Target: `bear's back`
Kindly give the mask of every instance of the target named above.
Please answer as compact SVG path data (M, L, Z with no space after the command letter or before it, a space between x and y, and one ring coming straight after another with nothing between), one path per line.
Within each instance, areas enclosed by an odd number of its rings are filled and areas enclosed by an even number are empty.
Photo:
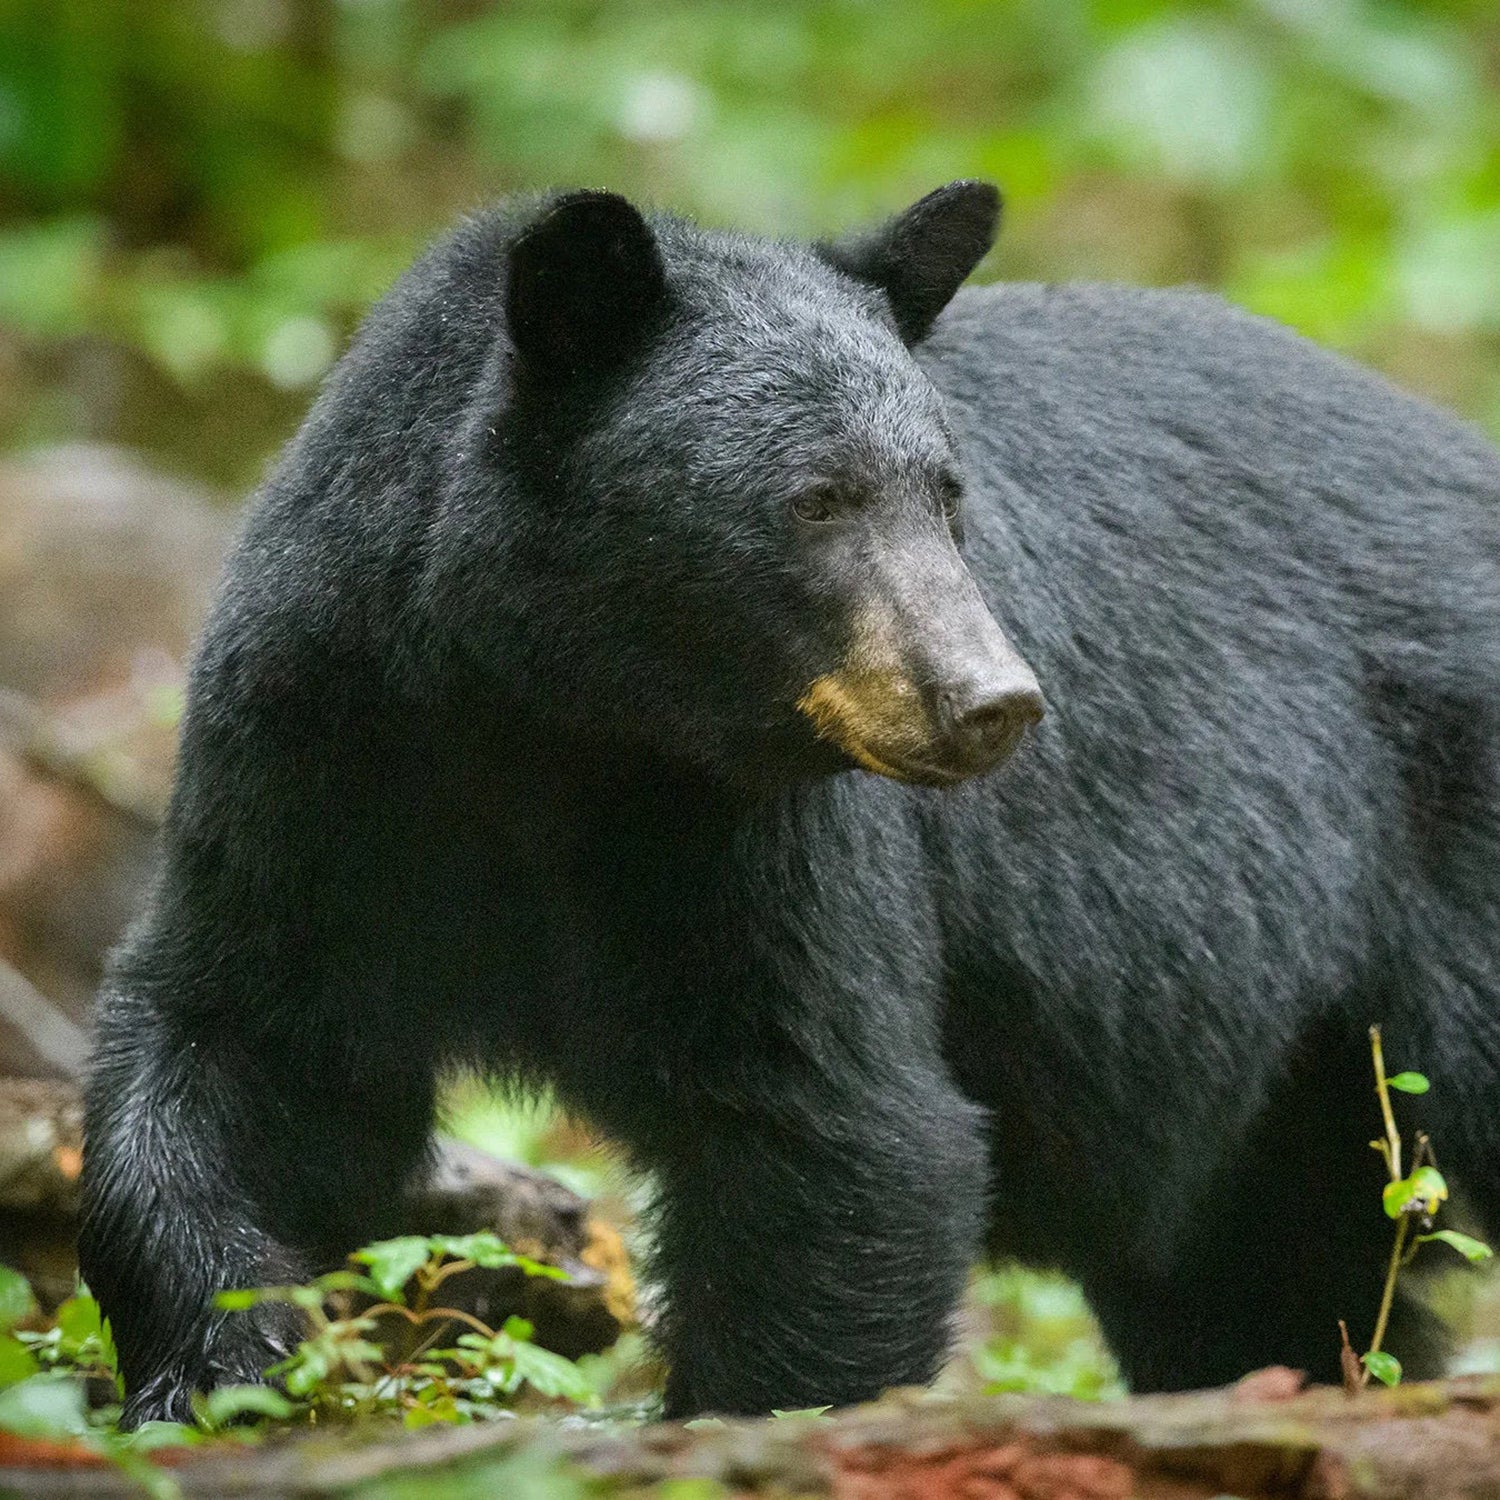
M1440 1036L1475 1004L1456 976L1486 972L1491 930L1455 914L1500 910L1500 457L1477 432L1337 355L1202 293L1004 285L960 294L918 357L944 395L970 471L964 552L998 621L1036 671L1049 713L1003 772L930 804L928 831L950 870L949 963L971 988L959 998L990 1035L1027 1041L979 1051L964 1085L1014 1123L1019 1101L1073 1100L1092 1087L1092 1113L1068 1110L1069 1159L1112 1159L1137 1095L1174 1122L1171 1141L1113 1170L1121 1202L1145 1202L1166 1159L1180 1184L1216 1168L1211 1150L1239 1106L1215 1080L1223 1055L1235 1054L1248 1110L1314 1006L1353 1005L1358 1033L1374 1018L1415 1025L1391 994L1425 995ZM1028 1213L1023 1230L1051 1252L1072 1209ZM1086 1030L1117 1063L1099 1068L1076 1045ZM1432 959L1419 985L1399 976L1416 953ZM1391 993L1355 994L1359 976L1379 977Z

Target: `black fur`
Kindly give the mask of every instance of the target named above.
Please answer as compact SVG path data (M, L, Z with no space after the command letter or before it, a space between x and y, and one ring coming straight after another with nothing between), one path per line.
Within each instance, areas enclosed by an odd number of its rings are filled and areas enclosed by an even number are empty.
M185 1416L191 1388L254 1377L295 1335L286 1321L214 1314L213 1291L298 1276L375 1234L424 1149L437 1069L454 1061L547 1081L655 1173L672 1414L845 1403L933 1375L949 1343L949 1318L982 1244L1080 1278L1130 1379L1142 1389L1211 1384L1273 1360L1336 1378L1339 1317L1367 1339L1387 1249L1365 1028L1384 1022L1390 1059L1432 1075L1428 1099L1403 1102L1494 1236L1500 1217L1500 458L1471 430L1287 332L1197 293L999 285L940 304L984 249L995 200L964 186L854 254L706 232L599 195L513 205L468 222L421 261L373 313L255 504L197 656L161 876L106 985L88 1117L82 1269L114 1323L134 1420ZM1051 710L1004 769L940 790L857 771L795 705L850 653L871 598L913 640L1004 640L975 614L940 509L956 463L967 473L963 554L986 604L1039 677ZM1392 1346L1416 1374L1438 1357L1426 1315L1404 1306ZM936 667L915 685L947 703Z
M872 230L817 247L832 265L885 291L900 336L910 345L920 341L992 244L999 224L1000 198L993 184L961 180L932 192L901 214Z

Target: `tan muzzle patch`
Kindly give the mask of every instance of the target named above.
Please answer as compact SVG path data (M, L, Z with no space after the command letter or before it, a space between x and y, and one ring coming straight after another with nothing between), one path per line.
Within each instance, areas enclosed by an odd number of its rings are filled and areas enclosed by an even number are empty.
M878 774L906 782L914 778L900 763L920 760L931 739L931 728L917 688L907 677L892 671L861 671L845 669L816 678L795 706L813 722L819 736L839 746L861 766Z

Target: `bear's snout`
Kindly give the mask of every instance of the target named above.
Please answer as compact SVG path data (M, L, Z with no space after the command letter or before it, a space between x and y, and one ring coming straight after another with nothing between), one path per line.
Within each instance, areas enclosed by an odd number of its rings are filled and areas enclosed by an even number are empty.
M972 671L936 686L925 672L921 687L908 672L843 671L817 678L796 706L812 720L820 736L836 744L864 769L902 781L943 787L996 768L1013 754L1027 729L1043 718L1044 700L1031 670L1013 654L997 662L991 672Z
M977 675L939 690L935 695L936 723L944 738L944 762L970 775L994 768L1013 754L1026 730L1043 719L1045 707L1040 688L1029 670L1018 664L1012 670L985 676Z

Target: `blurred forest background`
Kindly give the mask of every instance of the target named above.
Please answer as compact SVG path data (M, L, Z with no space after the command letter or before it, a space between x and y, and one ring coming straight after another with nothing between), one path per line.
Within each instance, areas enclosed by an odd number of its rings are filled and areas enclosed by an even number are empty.
M147 450L168 468L238 489L253 482L365 307L439 227L492 195L552 184L608 185L715 223L803 235L892 209L956 175L993 177L1008 193L1008 222L985 276L1201 283L1367 359L1500 431L1500 8L1490 0L786 0L508 0L0 0L0 446L85 435Z
M888 212L959 175L993 178L1007 194L1007 223L980 277L1197 282L1367 360L1500 434L1500 4L1475 0L509 0L0 0L0 711L0 891L0 957L82 1026L100 954L137 898L166 781L181 660L237 502L291 431L359 316L430 237L456 216L498 194L553 185L604 185L714 223L804 236ZM1113 1386L1071 1288L1001 1272L979 1286L974 1365L992 1385L1096 1394ZM597 1190L600 1159L547 1114L520 1115L471 1090L457 1104L465 1135ZM10 454L62 443L106 445L140 456L139 473L72 446L48 468L2 468ZM83 1033L62 1031L40 1049L67 1071Z

